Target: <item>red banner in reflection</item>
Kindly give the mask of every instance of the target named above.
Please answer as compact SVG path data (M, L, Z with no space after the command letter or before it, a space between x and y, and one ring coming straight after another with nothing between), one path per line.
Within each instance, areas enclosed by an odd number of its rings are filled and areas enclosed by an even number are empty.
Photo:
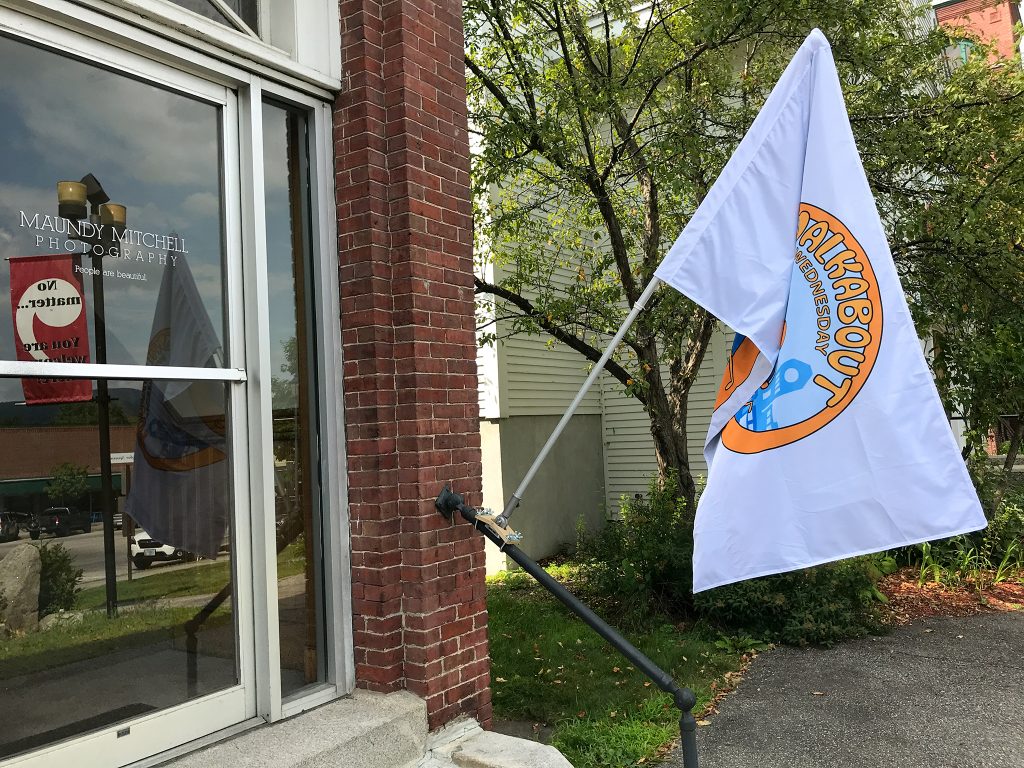
M61 254L10 259L10 289L17 359L23 361L89 363L89 343L82 274L75 268L81 263L77 255ZM87 401L92 399L92 384L90 379L56 379L22 378L26 404L39 404Z

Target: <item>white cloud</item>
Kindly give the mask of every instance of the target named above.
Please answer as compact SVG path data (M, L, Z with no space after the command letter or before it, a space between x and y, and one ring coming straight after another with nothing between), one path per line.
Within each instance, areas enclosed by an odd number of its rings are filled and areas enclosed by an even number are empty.
M10 41L0 42L0 71L18 73L18 77L6 77L0 87L30 130L33 148L41 154L88 158L90 167L105 165L146 183L179 185L209 183L211 171L216 172L218 153L218 108L141 82Z
M200 192L189 195L184 201L181 207L184 212L196 217L207 218L220 215L220 200L218 196L209 192Z

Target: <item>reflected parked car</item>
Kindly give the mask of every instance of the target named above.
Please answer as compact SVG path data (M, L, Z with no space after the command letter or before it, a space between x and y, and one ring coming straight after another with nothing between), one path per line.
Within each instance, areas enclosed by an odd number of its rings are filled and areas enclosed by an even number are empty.
M130 555L133 564L139 569L146 569L155 562L166 562L183 561L189 556L186 551L163 543L154 539L144 530L136 527L134 534L129 537Z
M123 512L114 512L112 516L115 530L121 530L123 527ZM103 511L93 511L91 518L93 524L98 525L102 527L103 523Z
M29 520L28 529L31 539L35 540L39 539L42 533L52 533L59 537L68 536L72 530L80 530L84 533L89 533L91 529L91 513L72 507L51 507L40 513L32 515Z

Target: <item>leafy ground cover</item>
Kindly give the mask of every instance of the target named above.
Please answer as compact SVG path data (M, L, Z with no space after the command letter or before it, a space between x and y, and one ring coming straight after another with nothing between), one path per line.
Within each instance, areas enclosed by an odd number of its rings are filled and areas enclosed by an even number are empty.
M678 736L678 713L671 700L581 621L577 620L526 575L515 571L489 581L488 596L494 713L498 720L524 720L553 727L550 741L578 768L623 768L648 762ZM628 639L682 684L692 687L698 698L697 712L707 709L724 688L732 684L746 657L744 644L723 641L719 635L703 627L681 628L664 620L651 619L643 628L626 633ZM564 566L551 569L558 579L571 579L572 569Z

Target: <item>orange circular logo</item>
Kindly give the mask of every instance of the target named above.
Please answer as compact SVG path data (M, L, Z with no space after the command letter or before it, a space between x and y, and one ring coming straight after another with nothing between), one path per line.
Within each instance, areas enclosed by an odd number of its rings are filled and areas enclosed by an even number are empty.
M847 227L838 219L823 209L803 202L800 211L793 269L782 343L775 369L770 377L739 410L722 430L722 444L733 452L752 454L794 443L826 426L851 403L866 382L877 357L882 335L882 306L877 281L867 254ZM758 351L750 341L737 333L716 402L717 409L750 374Z

